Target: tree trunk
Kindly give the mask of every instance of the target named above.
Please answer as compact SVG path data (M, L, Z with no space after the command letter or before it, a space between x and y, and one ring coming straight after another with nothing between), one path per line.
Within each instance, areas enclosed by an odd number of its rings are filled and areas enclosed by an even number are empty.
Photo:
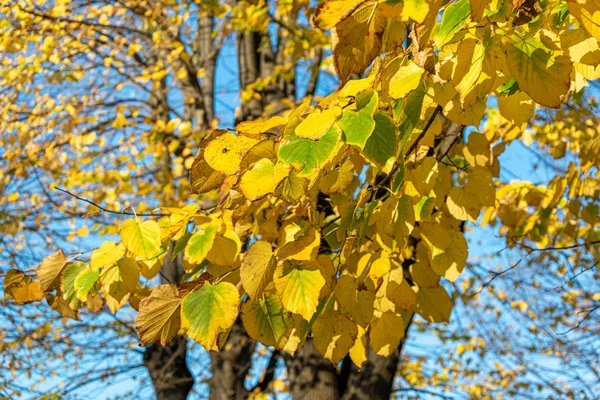
M305 346L292 356L288 354L284 355L289 378L290 392L293 400L298 400L303 399L336 400L339 398L337 377L336 369L329 360L323 358L314 347L311 339L307 339Z
M211 378L209 383L210 391L209 400L241 400L248 398L248 392L244 385L245 379L251 366L251 358L256 344L246 335L240 318L238 319L232 328L226 343L222 351L210 353L211 363Z
M164 347L158 344L152 345L146 349L143 359L144 364L150 375L156 396L158 400L185 400L194 384L194 379L186 363L186 350L187 338L180 336L173 339L168 345Z

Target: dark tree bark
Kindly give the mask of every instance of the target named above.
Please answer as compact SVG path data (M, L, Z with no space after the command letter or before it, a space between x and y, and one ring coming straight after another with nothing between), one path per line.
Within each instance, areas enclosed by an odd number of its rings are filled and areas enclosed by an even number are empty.
M290 390L292 399L307 399L336 400L339 398L336 368L332 364L329 360L323 358L315 348L310 339L307 340L303 348L299 350L292 356L288 354L284 355L289 378Z
M231 399L240 400L244 399L248 397L248 392L244 385L245 379L251 366L251 359L255 346L255 342L250 339L245 332L241 321L239 318L232 328L224 348L219 352L210 352L211 364L211 372L212 376L209 383L211 400L227 400Z

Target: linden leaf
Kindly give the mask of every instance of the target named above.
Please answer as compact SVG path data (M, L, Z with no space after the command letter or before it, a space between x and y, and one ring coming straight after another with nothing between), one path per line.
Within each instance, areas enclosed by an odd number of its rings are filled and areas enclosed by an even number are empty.
M326 282L320 271L316 267L309 265L294 265L294 263L283 263L276 268L274 276L274 285L284 307L291 312L299 314L306 320L310 320L316 310L319 300L319 296L321 289L326 283Z
M560 55L544 46L541 41L536 38L526 39L516 34L503 38L506 54L506 63L511 73L521 89L525 92L536 102L547 107L558 108L562 104L561 97L567 93L571 84L570 78L572 70L572 64L568 57Z
M5 300L12 299L12 287L17 286L26 278L26 274L19 270L9 270L4 277L3 283Z
M86 302L90 291L98 279L100 275L100 271L89 268L84 268L77 276L74 281L74 285L75 293L76 297L82 302Z
M405 333L405 326L403 317L399 314L391 312L385 312L371 323L370 328L370 333L369 337L371 346L375 352L379 355L387 357L395 351L399 344Z
M67 263L64 251L61 250L45 258L35 271L40 280L40 287L43 292L48 292L57 288L60 284L60 275Z
M493 55L490 50L490 36L491 30L487 29L483 40L479 38L468 38L461 41L458 45L457 60L452 79L456 89L459 93L462 106L465 107L472 105L486 98L492 89L496 78L496 68Z
M11 295L14 300L18 304L22 305L41 300L44 298L44 294L41 288L41 285L39 281L32 281L31 277L27 277L16 285L12 286L10 289Z
M434 223L422 223L421 237L429 250L432 269L441 276L443 276L452 281L456 280L466 264L468 257L468 246L463 234L459 232L444 229L440 224Z
M432 322L449 322L450 317L453 306L453 301L443 287L438 287L434 288L418 288L417 297L417 301L416 312L426 320Z
M358 334L353 346L349 351L349 355L354 364L360 369L362 365L367 359L366 353L367 343L367 338L365 330L361 326L357 326L358 330Z
M317 5L313 22L317 26L321 29L326 30L331 28L346 18L359 6L367 0L331 0L321 2Z
M77 297L75 286L75 279L79 274L86 266L82 263L73 263L66 266L62 275L61 287L61 291L63 295L63 299L67 302L69 306L72 310L77 310L82 305Z
M181 309L182 327L186 329L188 337L194 340L200 344L208 351L215 350L219 350L218 339L220 334L229 330L235 321L238 315L239 295L238 291L233 284L226 282L221 282L213 286L209 282L205 282L200 288L185 296L182 303Z
M243 136L238 136L232 133L225 133L210 141L206 146L204 152L204 158L209 166L215 170L226 175L234 175L238 170L243 157L259 140L250 138Z
M569 11L583 26L587 31L599 41L600 41L600 0L588 0L584 1L578 0L568 0L568 5Z
M279 158L289 165L293 165L298 171L298 177L306 176L314 174L334 156L335 151L338 147L341 136L341 129L335 124L323 137L318 140L313 140L299 137L294 134L284 137L280 146L278 154Z
M242 320L249 336L267 346L273 346L280 349L285 345L294 326L294 321L290 312L285 310L279 298L275 295L268 295L264 297L259 297L246 302L242 309Z
M223 182L225 178L224 174L212 168L207 162L204 157L205 152L203 147L201 147L192 164L190 171L190 179L191 193L206 193L219 187Z
M317 140L323 137L332 127L337 120L341 113L341 110L338 106L333 108L323 110L317 109L311 113L296 127L294 132L296 136L303 138L309 138L307 139Z
M382 283L376 294L375 304L377 309L381 312L395 312L397 313L403 310L412 310L416 305L417 300L414 292L410 286L403 277L403 272L402 268L396 268L383 277Z
M278 248L277 252L277 256L280 261L287 260L310 261L315 259L321 242L321 237L319 232L316 229L312 228L310 230L298 238L289 242Z
M437 27L434 34L434 41L438 49L441 50L444 45L452 41L455 35L465 24L471 13L470 0L460 0L459 2L453 3L446 8L443 14L441 23Z
M110 297L119 303L124 299L129 296L131 292L135 291L139 280L140 272L137 262L131 257L124 257L116 263L109 267L102 270L100 277L100 281L102 286L102 291L105 297Z
M335 194L344 192L350 185L354 179L354 165L350 160L346 160L340 167L329 172L322 178L319 184L319 189L326 194Z
M358 330L357 325L346 316L334 310L328 310L320 315L316 320L312 328L313 340L313 344L322 356L330 360L335 366L346 356L354 344L358 334Z
M105 241L99 248L94 250L91 255L90 264L91 269L96 270L116 262L125 254L125 247L121 243L117 245L112 241Z
M373 305L375 297L374 293L368 290L359 290L356 279L350 275L344 275L338 278L335 289L335 293L336 299L342 311L350 316L355 323L365 328L371 320L373 313Z
M273 254L271 244L265 241L256 241L245 254L240 269L240 278L245 291L252 298L258 298L269 283L272 282L275 269L277 265L277 261Z
M285 177L289 175L289 169L282 164L278 163L274 165L272 161L268 159L262 159L256 163L253 167L242 176L239 184L240 190L245 197L250 200L256 200L274 192L279 184Z
M376 165L377 167L382 168L385 166L389 159L396 157L398 144L395 132L395 127L392 120L387 115L380 113L374 115L375 127L372 133L366 142L364 149L364 154L368 160Z
M339 78L342 83L346 82L352 73L362 74L380 52L382 43L381 40L388 21L378 8L376 2L368 2L360 5L352 15L347 17L337 24L331 31L331 39L334 65L338 74Z
M220 266L231 266L233 265L241 250L241 243L237 234L233 231L228 230L222 236L216 236L212 247L206 256L207 261Z
M343 114L338 123L344 133L344 140L349 144L356 145L362 149L375 128L375 123L373 116L377 108L379 99L377 92L370 90L366 90L356 97L357 111L351 110L344 110Z
M395 74L391 77L389 84L389 96L395 99L405 98L409 93L418 88L425 71L424 69L420 67L412 61L408 61L407 65L401 66Z
M200 264L206 257L213 245L216 235L216 227L212 226L208 226L190 236L184 251L184 256L187 261L193 264Z
M159 343L165 347L172 340L180 329L181 321L181 305L182 299L176 286L164 284L159 286L152 290L151 294L142 300L139 307L139 313L136 319L136 328L140 341L140 345L144 346L155 343Z
M160 227L157 222L152 220L143 221L137 217L135 219L125 221L121 226L119 231L122 242L127 249L136 256L145 259L150 259L155 257L159 254L161 247L161 232Z
M305 195L307 191L309 183L309 180L298 176L298 171L292 170L289 175L285 177L277 188L275 192L277 196L288 202L294 202L298 201L301 197Z
M236 131L248 135L259 135L267 132L276 127L284 125L289 121L286 117L276 116L266 120L260 121L246 121L239 123L236 127Z

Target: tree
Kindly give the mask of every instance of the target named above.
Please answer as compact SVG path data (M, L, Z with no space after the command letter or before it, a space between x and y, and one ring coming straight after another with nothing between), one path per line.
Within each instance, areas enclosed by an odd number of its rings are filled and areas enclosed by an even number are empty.
M284 360L291 398L355 399L389 398L396 389L394 378L402 374L409 390L433 393L450 385L438 370L427 380L402 358L408 333L449 329L429 324L448 322L456 302L477 323L490 322L484 310L510 316L516 311L499 311L497 302L509 298L492 281L509 282L508 273L526 262L532 274L515 286L571 285L578 280L564 274L575 263L594 274L581 289L536 299L540 308L522 318L544 317L543 329L562 327L598 337L585 323L597 308L598 212L598 113L586 85L600 77L600 5L595 1L524 0L460 1L426 0L382 1L346 0L270 2L74 1L14 1L2 6L2 123L3 170L0 176L2 247L9 261L4 276L4 298L20 305L44 301L64 318L100 322L82 325L94 332L116 332L117 337L132 339L133 331L112 314L135 316L138 341L145 348L143 360L158 399L186 398L194 382L187 337L210 351L210 398L242 398L271 390L279 359ZM502 182L499 157L514 140L537 143L534 151L570 161L568 168L558 168L546 188L530 182ZM508 269L479 275L477 265L468 265L467 229L489 225L504 238L512 256L524 252ZM549 390L532 388L524 372L515 385L507 369L496 367L501 383L481 379L463 391L473 396L489 396L500 390L518 394ZM245 383L258 343L270 347L262 380L249 390ZM15 337L13 344L40 340L40 349L53 350L47 322ZM223 92L240 90L240 105L232 122L220 119L215 107L231 98ZM457 377L477 376L477 369L446 355L440 362ZM44 321L44 315L10 309L10 320ZM234 73L236 83L219 89L220 69ZM510 308L526 314L530 301L511 298ZM514 346L521 363L536 347ZM540 266L550 261L552 276L539 281ZM334 73L340 85L329 90L321 80ZM236 72L221 52L235 48ZM479 303L478 292L490 290L497 300ZM572 387L551 386L555 395L576 393ZM574 315L556 315L556 308L567 304ZM65 323L76 342L79 324ZM483 348L477 339L464 347L469 351ZM110 344L101 340L88 350L99 351ZM589 373L598 375L598 367L589 361ZM489 349L502 357L503 346ZM536 338L541 328L527 328ZM40 262L34 273L25 267Z

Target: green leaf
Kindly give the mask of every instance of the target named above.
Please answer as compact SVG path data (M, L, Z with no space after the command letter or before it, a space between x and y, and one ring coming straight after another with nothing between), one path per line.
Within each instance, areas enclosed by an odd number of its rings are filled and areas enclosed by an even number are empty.
M198 264L202 262L212 247L216 236L216 227L212 226L208 226L193 234L189 239L186 247L185 248L184 255L187 261L194 264Z
M335 155L335 151L338 147L341 136L341 130L336 123L323 137L318 140L313 140L299 137L294 134L291 134L283 138L282 143L279 148L279 158L289 165L293 165L298 171L300 177L314 174Z
M71 309L76 310L80 308L81 304L77 296L75 286L75 280L79 274L86 266L82 263L75 263L73 264L69 264L65 269L62 278L62 283L61 288L63 295L63 299L67 301Z
M375 128L365 144L364 153L368 160L372 162L380 168L384 166L390 158L394 158L397 153L397 145L398 145L393 122L389 117L381 113L377 113L374 117L375 123Z
M274 295L268 295L268 296L250 300L244 304L242 311L242 320L250 337L258 341L267 346L274 346L280 349L285 345L294 325L294 321L290 313L284 309L280 299Z
M74 287L76 292L76 296L79 300L83 302L87 301L89 291L90 291L98 279L100 275L100 270L94 270L91 268L84 268L77 276L74 281Z
M161 231L157 222L152 220L143 221L137 217L133 220L128 220L123 223L120 228L120 235L123 243L127 249L135 255L141 258L148 259L154 258L160 252L161 244Z
M369 90L358 95L356 100L358 111L348 110L344 111L341 118L338 123L344 133L344 140L349 144L356 145L363 149L368 138L372 133L375 127L375 123L373 115L377 107L378 99L377 93Z
M228 331L236 320L238 313L239 296L238 291L233 284L226 282L222 282L215 285L205 282L199 289L187 295L183 300L181 311L182 321L182 327L187 330L187 335L194 340L199 343L208 351L215 350L219 350L218 341L219 335Z
M461 0L452 4L444 11L441 24L438 25L434 35L434 41L438 49L441 49L443 46L451 41L455 33L461 29L471 14L471 10L469 0Z

